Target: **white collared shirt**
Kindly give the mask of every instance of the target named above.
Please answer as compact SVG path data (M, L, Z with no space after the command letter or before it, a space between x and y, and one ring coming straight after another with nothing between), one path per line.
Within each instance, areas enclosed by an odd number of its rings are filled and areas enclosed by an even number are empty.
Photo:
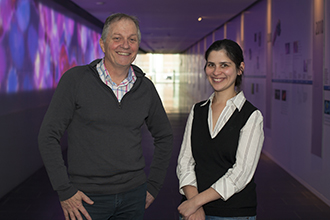
M263 123L263 117L260 111L256 110L251 115L246 123L240 132L240 136L236 156L236 161L232 168L228 169L226 173L211 186L214 189L220 194L224 201L230 198L231 196L240 191L250 182L255 172L259 159L264 140ZM189 115L187 122L179 156L178 158L177 173L179 181L180 193L184 194L182 187L189 185L197 187L196 176L194 171L195 161L192 155L191 146L191 131L194 114L194 106L193 106ZM221 113L213 130L212 116L212 112L211 103L209 106L208 115L208 126L212 139L215 138L230 118L236 109L241 110L246 100L243 92L242 91L234 97L228 100L225 107ZM214 92L207 101L203 105L210 101L212 103Z

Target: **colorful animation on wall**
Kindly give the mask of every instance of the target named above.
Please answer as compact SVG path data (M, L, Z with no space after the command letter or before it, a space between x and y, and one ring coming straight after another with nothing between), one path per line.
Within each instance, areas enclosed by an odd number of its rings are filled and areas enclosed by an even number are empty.
M55 88L62 74L68 69L74 66L82 64L86 64L96 58L100 58L103 54L98 42L101 34L81 23L77 23L71 18L37 1L27 0L20 0L16 1L8 0L0 0L0 93L12 93L35 90Z

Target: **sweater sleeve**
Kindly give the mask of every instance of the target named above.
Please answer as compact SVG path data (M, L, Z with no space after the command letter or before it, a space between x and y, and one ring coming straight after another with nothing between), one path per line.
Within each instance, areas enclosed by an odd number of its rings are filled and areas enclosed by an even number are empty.
M78 191L70 183L68 176L66 167L63 158L60 143L61 138L69 125L75 111L74 90L76 80L73 80L70 70L63 75L56 89L47 111L44 117L39 133L38 139L39 149L51 183L53 188L58 194L61 201L65 200L73 196Z
M152 98L148 116L146 120L146 124L151 134L154 139L154 146L155 148L153 157L147 182L147 190L155 199L162 186L165 178L168 166L171 158L173 141L172 129L169 121L163 106L160 98L153 84L151 87Z

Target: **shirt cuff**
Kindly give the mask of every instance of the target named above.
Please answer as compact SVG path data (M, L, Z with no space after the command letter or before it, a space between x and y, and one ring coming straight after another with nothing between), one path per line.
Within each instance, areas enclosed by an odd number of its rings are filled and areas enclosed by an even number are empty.
M179 190L180 194L185 195L183 190L181 189L185 186L193 186L197 188L197 183L195 178L189 178L189 176L184 180L180 181L179 186Z

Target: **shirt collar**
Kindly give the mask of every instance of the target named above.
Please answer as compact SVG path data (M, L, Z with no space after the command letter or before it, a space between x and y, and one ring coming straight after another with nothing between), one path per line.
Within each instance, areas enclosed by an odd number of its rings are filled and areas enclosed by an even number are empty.
M235 105L236 109L237 108L240 112L242 108L246 100L246 99L244 95L243 91L240 91L237 95L232 98L228 100L226 104L229 105L231 102L231 104ZM214 93L212 93L210 97L202 104L201 105L201 106L205 106L208 102L212 103L214 97Z
M132 66L130 66L129 71L127 78L127 79L129 82L136 79L136 75L135 74Z
M106 74L109 78L111 83L114 84L114 82L112 80L110 75L105 66L104 59L104 57L99 64L100 65L98 65L101 71L102 72ZM133 82L133 84L136 80L136 76L135 74L132 66L131 65L129 69L128 76L127 75L126 80L129 82Z

